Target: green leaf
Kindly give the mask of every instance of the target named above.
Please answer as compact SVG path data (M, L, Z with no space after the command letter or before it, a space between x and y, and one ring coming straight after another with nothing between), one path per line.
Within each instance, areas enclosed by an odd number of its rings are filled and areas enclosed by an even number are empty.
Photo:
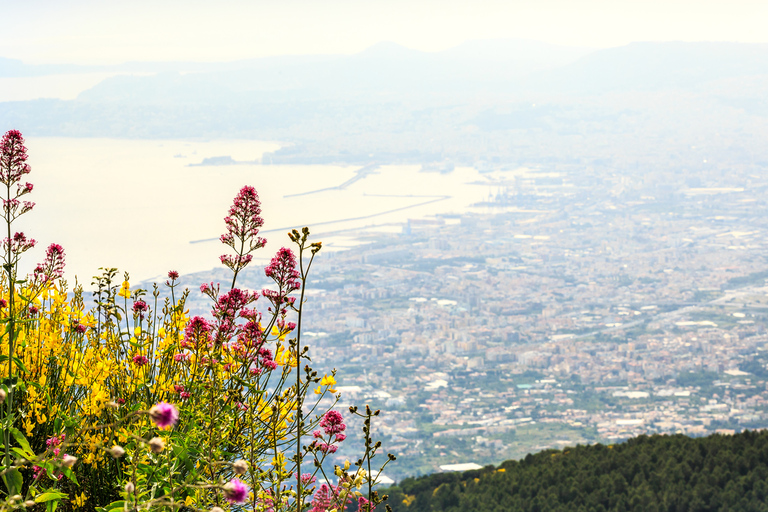
M56 509L59 503L59 500L52 500L47 502L46 503L46 512L55 512Z
M26 367L23 363L18 357L14 357L14 362L19 369L25 373L28 373L28 371Z
M34 453L24 451L23 449L16 447L12 447L11 451L21 458L30 459L34 457Z
M39 503L46 502L54 500L60 500L67 497L67 495L63 493L56 491L49 491L39 495L35 497L34 502Z
M77 485L79 486L80 485L75 475L75 474L71 468L63 468L61 472L65 476L71 481Z
M97 510L100 512L107 512L119 510L121 512L124 508L126 503L123 499L119 501L115 501L104 507L99 507Z
M27 440L23 434L17 429L11 426L11 432L14 438L19 445L27 452L28 452L34 456L34 452L32 451L30 446Z
M21 490L23 482L23 478L20 472L15 467L3 475L2 477L8 491L8 494L11 495L17 494Z

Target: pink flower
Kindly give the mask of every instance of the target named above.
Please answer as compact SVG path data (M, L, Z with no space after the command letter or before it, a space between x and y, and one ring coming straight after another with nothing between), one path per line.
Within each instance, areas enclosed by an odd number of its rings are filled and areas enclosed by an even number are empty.
M282 247L272 259L269 265L265 269L266 276L274 280L280 290L285 292L286 294L298 289L300 286L300 275L296 268L296 260L294 254L289 248Z
M164 402L159 402L150 409L149 412L150 417L157 426L162 429L173 426L178 422L179 416L178 410L174 405Z
M316 477L310 473L305 473L301 475L301 481L303 485L310 485L316 482ZM293 478L295 479L297 475L297 473L293 473Z
M141 355L137 355L132 358L133 363L138 367L142 367L148 364L149 361L147 357Z
M369 512L373 509L371 509L369 500L361 496L359 497L358 498L358 512Z
M25 162L28 158L27 149L24 145L24 140L21 133L17 130L11 130L5 133L0 143L0 183L7 185L17 182L23 175L30 172L30 166Z
M266 240L258 236L259 229L263 224L263 219L259 216L261 212L260 203L256 190L252 187L246 186L241 189L235 198L224 220L227 232L220 237L220 241L238 252L237 256L223 255L220 261L236 273L250 263L252 257L250 253L266 244Z
M244 503L248 495L248 487L237 478L234 478L224 486L223 489L224 495L227 501L232 504Z
M168 272L168 278L172 280L175 280L179 278L179 274L177 271L173 271L173 270Z
M63 274L65 263L65 253L63 247L58 244L50 244L46 250L46 256L44 262L37 265L34 271L34 277L45 282L61 278Z
M325 443L321 443L317 445L318 450L324 453L334 453L337 451L337 447L334 445Z
M199 316L195 316L190 320L185 329L185 336L184 341L187 343L194 342L195 345L199 343L207 343L210 339L211 326L205 318Z
M329 410L324 416L320 423L320 425L328 435L337 434L342 432L346 429L346 425L343 422L343 418L340 412L333 410Z
M331 506L332 496L331 488L323 482L313 496L311 512L325 512Z
M148 306L145 301L140 299L135 301L132 307L134 314L139 316L143 320L145 314L148 310Z

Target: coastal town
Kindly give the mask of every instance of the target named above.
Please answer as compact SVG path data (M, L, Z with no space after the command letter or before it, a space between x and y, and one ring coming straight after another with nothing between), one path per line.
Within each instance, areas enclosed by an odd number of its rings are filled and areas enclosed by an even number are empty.
M393 479L440 470L453 464L495 463L539 450L593 442L611 443L647 433L723 434L764 426L768 401L765 314L768 307L768 265L765 258L765 182L738 174L678 176L680 186L643 177L647 185L604 173L578 173L564 167L498 184L499 193L488 200L488 213L440 216L407 222L399 233L360 233L361 244L353 250L320 253L308 281L304 339L311 347L314 368L327 372L336 367L342 410L348 405L369 403L383 411L376 430L399 461L387 470ZM244 285L257 290L270 285L256 269L244 276ZM215 271L190 276L203 282L222 279ZM192 294L189 306L205 309Z

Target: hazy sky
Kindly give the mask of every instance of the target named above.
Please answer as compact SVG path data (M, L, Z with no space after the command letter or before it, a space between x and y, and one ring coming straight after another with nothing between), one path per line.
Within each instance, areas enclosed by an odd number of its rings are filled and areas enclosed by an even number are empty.
M768 42L765 22L768 18L768 3L764 0L325 0L65 0L0 1L0 56L22 59L27 62L117 63L129 60L180 60L217 61L285 54L355 53L379 41L393 41L409 47L427 51L441 50L471 39L494 38L524 38L568 45L599 47L617 46L634 41L662 40Z

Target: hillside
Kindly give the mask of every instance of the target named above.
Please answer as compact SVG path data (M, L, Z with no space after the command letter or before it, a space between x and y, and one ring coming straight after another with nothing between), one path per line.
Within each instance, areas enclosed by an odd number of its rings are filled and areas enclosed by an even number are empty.
M747 431L733 436L714 435L702 438L690 438L682 435L668 436L641 436L620 444L607 446L601 444L541 452L519 461L506 461L497 468L492 466L462 473L441 473L403 481L389 491L391 505L395 512L469 512L514 512L518 511L559 512L656 511L683 512L712 512L716 511L749 512L768 511L768 432Z

